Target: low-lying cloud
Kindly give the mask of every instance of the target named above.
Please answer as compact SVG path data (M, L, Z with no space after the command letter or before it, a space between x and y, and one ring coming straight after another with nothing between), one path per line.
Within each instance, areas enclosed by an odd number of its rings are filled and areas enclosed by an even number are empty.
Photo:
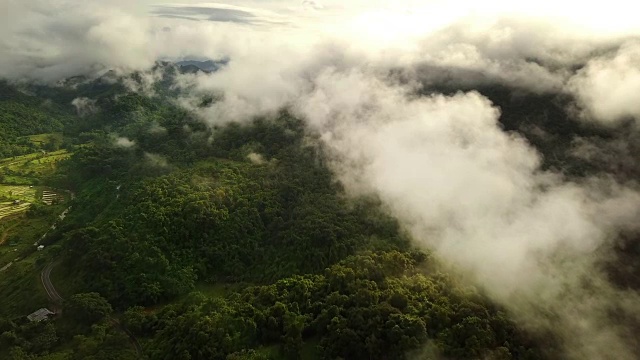
M114 145L117 147L124 148L126 149L131 148L135 146L135 141L130 139L126 137L116 137L114 140Z
M164 156L157 154L153 153L145 152L144 157L147 163L150 165L154 167L161 168L166 168L170 165L169 164L167 160Z
M640 120L640 102L637 95L640 91L640 41L631 41L624 44L615 52L591 59L584 68L579 71L568 83L568 88L574 93L586 119L598 122L607 125L614 125L624 120Z
M474 281L530 328L551 330L565 346L564 356L573 359L636 359L630 329L609 319L612 311L636 320L640 312L637 292L618 290L596 266L622 231L634 231L640 208L640 196L634 183L620 184L606 176L575 179L543 168L543 157L521 135L505 132L498 122L500 110L478 91L422 96L444 86L450 89L496 84L526 92L559 94L570 97L582 119L609 126L640 118L640 102L634 101L640 85L637 26L621 3L602 9L586 4L580 9L544 1L531 5L497 1L472 5L473 11L457 3L441 7L409 1L380 8L360 0L348 5L336 1L304 2L294 9L285 1L256 2L247 0L235 5L158 5L149 17L123 10L124 3L78 6L65 2L51 10L45 2L35 1L30 7L14 1L9 7L26 15L20 21L8 20L0 46L8 56L0 58L0 77L54 81L75 74L95 75L113 67L121 73L140 69L139 81L126 82L131 90L152 94L160 73L148 70L157 58L230 58L229 64L213 73L183 74L176 79L177 87L188 90L188 95L179 101L212 125L277 114L284 106L308 122L309 130L319 135L331 159L332 170L351 195L372 194L379 197L386 208L412 236L417 245L433 250L444 260L473 275ZM621 153L635 159L626 143L609 142L604 150L598 141L577 138L572 156L590 161ZM145 153L146 162L158 168L170 166L160 155ZM264 22L275 10L288 15L286 22ZM197 107L203 94L214 94L216 100L208 107ZM620 14L620 21L604 23L598 12ZM114 143L125 148L136 145L127 138L118 138ZM249 160L260 164L259 154L249 154ZM544 11L559 15L555 19L544 16Z
M98 110L95 100L84 97L79 97L72 100L71 104L75 107L77 114L82 117L91 115L95 114Z
M298 103L297 109L317 130L335 158L334 168L338 177L352 194L376 194L411 234L418 245L434 250L441 257L472 273L480 285L526 323L551 329L565 340L567 356L578 359L634 359L635 355L625 342L630 330L608 319L608 312L621 307L635 315L640 307L632 305L638 298L637 293L615 290L595 268L598 249L611 243L621 229L633 228L640 211L640 193L604 179L586 179L580 184L567 181L559 174L540 170L541 158L520 136L503 132L498 123L499 111L483 96L474 92L445 96L411 97L411 89L390 85L357 72L342 74L327 72L316 81L317 88ZM552 313L555 319L542 319L539 308Z

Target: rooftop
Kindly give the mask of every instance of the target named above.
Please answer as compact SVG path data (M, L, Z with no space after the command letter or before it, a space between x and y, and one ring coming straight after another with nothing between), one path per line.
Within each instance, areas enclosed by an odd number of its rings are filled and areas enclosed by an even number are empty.
M49 315L52 315L56 313L54 313L48 309L46 308L42 308L38 310L37 310L31 314L26 317L32 322L39 322L47 319Z

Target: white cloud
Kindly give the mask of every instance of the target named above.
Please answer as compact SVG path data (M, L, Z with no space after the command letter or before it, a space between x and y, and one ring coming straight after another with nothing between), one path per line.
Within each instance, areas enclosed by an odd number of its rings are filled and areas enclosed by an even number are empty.
M7 11L3 11L0 20L4 24L0 42L0 48L4 55L0 59L0 76L11 78L27 78L45 81L54 81L69 76L95 72L107 67L120 67L128 69L142 68L152 64L156 55L148 51L147 21L143 18L132 15L114 6L101 5L88 2L78 3L65 1L49 2L35 0L22 2L10 0Z
M94 114L98 111L98 107L96 105L96 101L85 97L74 98L71 103L76 109L77 114L80 116L86 116Z
M152 122L148 130L149 132L150 133L156 135L163 135L167 133L167 129L156 122Z
M263 156L260 154L253 152L249 154L248 153L247 158L248 160L257 165L261 165L266 163L266 162Z
M622 329L607 319L611 307L625 308L626 314L638 314L637 293L615 290L597 270L595 249L605 246L637 217L640 197L636 191L605 180L591 178L579 184L540 168L541 158L521 137L503 132L496 122L500 111L477 92L417 97L418 83L474 85L493 82L536 92L572 91L589 117L610 124L640 112L633 97L638 91L638 45L627 37L638 29L635 11L629 11L627 2L576 6L550 1L527 3L497 1L476 3L432 1L377 2L329 0L311 10L298 1L294 7L285 1L242 1L222 8L242 12L218 12L237 19L232 23L155 18L128 11L127 1L91 3L10 2L11 15L2 18L0 76L51 81L77 73L91 74L104 69L145 70L158 58L230 58L229 64L214 74L182 75L179 84L195 92L221 95L212 106L196 110L210 124L247 120L256 115L273 114L285 105L307 120L312 130L319 133L333 159L332 166L351 194L375 193L413 236L417 244L434 249L445 260L472 273L488 292L531 326L539 325L550 329L566 342L567 352L575 358L598 359L604 358L633 359L635 355L626 348ZM142 81L128 84L136 91L151 92L158 73L142 72ZM169 165L161 155L146 153L147 162L163 168ZM629 41L613 55L594 56L625 41ZM247 14L265 17L260 26L251 26ZM556 320L542 320L536 307L556 316ZM134 141L118 137L116 146L133 147ZM273 21L273 13L289 14L286 22ZM587 66L573 77L573 68L585 62ZM583 289L585 280L593 291ZM214 10L199 10L197 16Z
M145 152L144 155L147 162L149 164L152 166L160 168L166 168L170 165L169 164L167 160L164 156L157 154Z
M474 91L450 96L414 97L410 89L387 84L361 72L338 73L328 72L317 78L315 90L303 97L296 108L317 130L333 156L336 173L352 194L371 193L378 195L389 210L412 235L417 243L436 252L440 257L469 272L490 294L528 324L542 323L539 309L553 313L558 318L541 324L561 336L567 336L566 351L570 357L596 359L605 358L614 352L619 359L633 359L635 355L626 346L617 324L606 319L611 308L636 298L637 294L615 290L595 268L596 250L611 241L620 229L630 227L640 213L640 193L608 181L595 179L579 184L566 181L560 175L540 170L540 157L522 138L502 131L497 122L499 112L487 99ZM585 281L598 290L594 294L582 288ZM638 306L632 306L631 311L638 311Z
M614 53L593 59L568 82L568 89L576 95L579 104L585 111L584 116L588 119L607 125L612 125L626 119L640 120L640 102L637 96L640 92L640 41L629 41Z
M131 148L136 145L134 140L131 140L125 137L116 137L114 141L115 146L123 148Z

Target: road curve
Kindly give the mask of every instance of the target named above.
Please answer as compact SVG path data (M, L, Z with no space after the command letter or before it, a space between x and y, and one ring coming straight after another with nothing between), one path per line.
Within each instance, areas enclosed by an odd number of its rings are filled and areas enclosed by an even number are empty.
M63 299L61 295L58 293L50 279L51 273L55 265L55 262L51 262L41 271L41 281L46 292L52 303L57 307L53 311L59 314L61 311L61 303ZM119 320L112 316L108 316L107 320L115 327L125 333L129 337L129 341L139 356L142 357L142 348L134 335L119 322Z
M51 281L50 278L51 273L55 264L54 262L51 262L42 270L41 275L41 281L46 292L50 300L55 304L59 305L63 299L60 295L56 290Z

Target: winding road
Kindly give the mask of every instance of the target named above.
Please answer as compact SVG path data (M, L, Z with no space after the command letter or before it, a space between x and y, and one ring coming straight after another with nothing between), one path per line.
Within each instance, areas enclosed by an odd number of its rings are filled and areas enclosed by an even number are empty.
M41 282L52 304L53 311L57 314L62 314L62 305L63 297L58 292L50 279L51 273L56 264L55 260L45 266L41 272ZM106 318L112 326L125 333L128 337L131 345L137 353L140 359L142 359L143 350L139 343L133 334L121 324L119 320L110 315ZM54 229L58 221L64 220L71 207L66 208L58 218L60 219L54 223L50 228ZM75 198L75 194L69 191L72 200ZM46 236L46 232L36 244Z
M50 278L51 273L55 264L54 262L51 262L42 270L41 275L41 281L50 300L57 305L59 305L63 299L60 295L56 290L51 281Z
M61 314L62 310L61 304L63 299L61 295L56 290L50 278L51 273L56 263L51 261L41 272L41 282L47 294L53 305L53 311L57 314ZM128 336L130 343L141 359L142 357L143 349L133 334L121 324L119 320L111 315L107 319L111 325L123 332Z

